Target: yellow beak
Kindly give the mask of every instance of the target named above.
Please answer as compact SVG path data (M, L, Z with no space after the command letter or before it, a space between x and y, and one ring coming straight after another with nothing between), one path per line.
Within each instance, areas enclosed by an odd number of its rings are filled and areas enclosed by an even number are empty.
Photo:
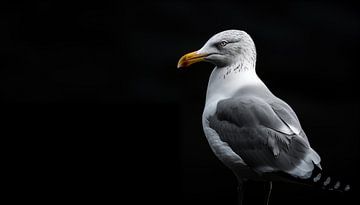
M187 67L195 63L199 62L204 61L204 57L208 56L206 55L208 54L198 54L195 50L195 52L188 53L181 57L178 63L177 68L180 68Z

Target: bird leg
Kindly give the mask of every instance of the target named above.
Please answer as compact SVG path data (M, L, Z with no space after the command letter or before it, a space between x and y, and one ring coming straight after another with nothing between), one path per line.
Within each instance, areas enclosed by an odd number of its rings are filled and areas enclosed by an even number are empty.
M269 203L271 193L272 189L272 181L268 181L270 182L265 182L264 186L265 190L265 196L264 205L268 205Z
M237 189L238 193L237 192L238 196L238 205L242 205L243 198L244 192L244 181L240 180L237 181L239 181Z

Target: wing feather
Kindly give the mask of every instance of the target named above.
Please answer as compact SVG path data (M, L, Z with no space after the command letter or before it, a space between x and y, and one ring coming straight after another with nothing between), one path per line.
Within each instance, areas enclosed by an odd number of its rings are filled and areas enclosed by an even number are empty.
M307 156L313 152L295 114L289 106L281 101L269 103L258 97L247 97L226 99L219 102L215 114L209 117L209 126L217 132L221 140L227 143L235 153L239 155L245 162L249 166L259 173L277 171L281 171L293 174L295 173L298 177L304 177L308 176L313 168L313 160Z

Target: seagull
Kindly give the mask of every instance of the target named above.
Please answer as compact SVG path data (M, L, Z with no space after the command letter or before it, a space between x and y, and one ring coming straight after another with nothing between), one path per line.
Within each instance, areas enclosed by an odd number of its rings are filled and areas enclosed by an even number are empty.
M290 106L271 92L257 74L255 69L257 56L254 41L245 31L237 30L226 30L211 37L201 49L184 55L180 58L177 67L184 68L201 61L209 62L215 65L209 79L206 96L206 100L202 118L203 131L212 150L222 163L233 171L238 181L238 203L242 204L244 188L244 183L249 180L264 181L266 189L264 204L269 204L273 181L284 181L316 186L328 190L348 191L351 187L323 173L320 163L321 159L317 152L311 147L308 139L300 124L298 117Z

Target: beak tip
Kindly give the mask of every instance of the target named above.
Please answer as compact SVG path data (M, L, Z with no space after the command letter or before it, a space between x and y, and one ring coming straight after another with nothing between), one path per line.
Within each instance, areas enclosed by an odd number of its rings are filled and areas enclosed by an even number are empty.
M186 55L182 57L181 57L177 64L177 68L179 69L185 67L186 67Z
M177 68L180 69L186 66L183 65L185 64L181 62L180 62L177 64Z

